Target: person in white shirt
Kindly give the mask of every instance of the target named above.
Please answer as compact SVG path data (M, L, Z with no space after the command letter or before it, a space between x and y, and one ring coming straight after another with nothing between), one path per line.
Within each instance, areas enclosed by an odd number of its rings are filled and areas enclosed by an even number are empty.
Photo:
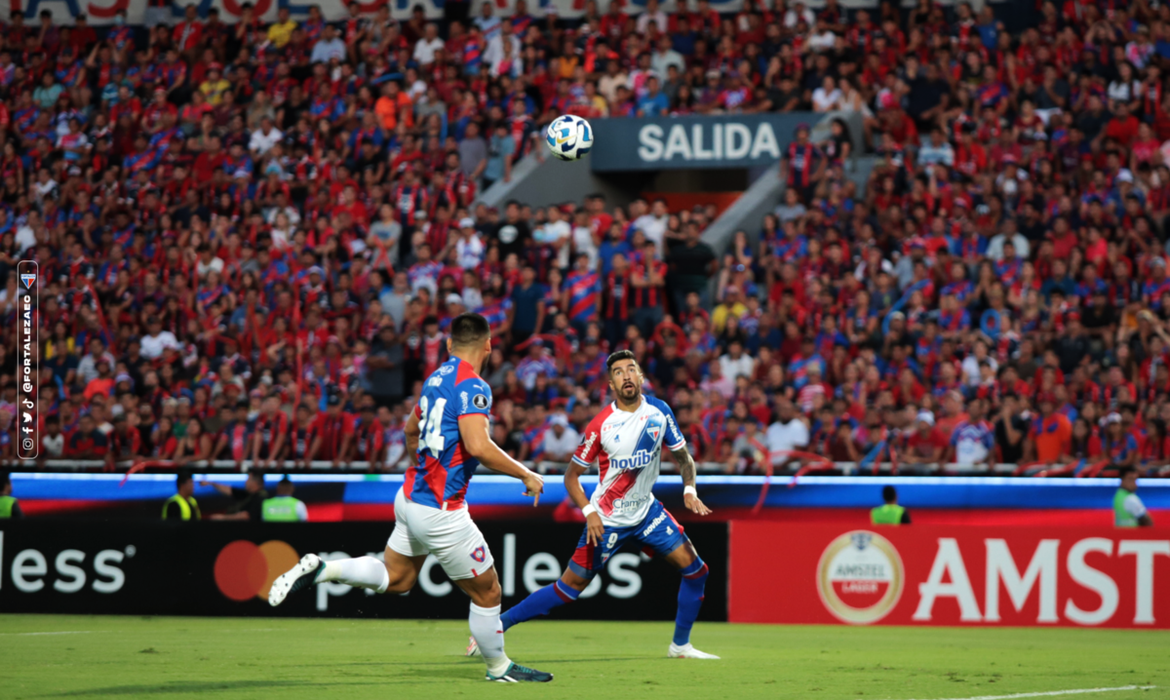
M476 232L474 219L465 216L459 223L460 231L460 236L455 243L457 259L460 267L465 270L474 270L481 264L485 256L486 249L482 240Z
M1006 257L1027 259L1030 251L1027 239L1021 234L1012 230L1014 226L1014 219L1005 219L1003 226L1008 229L991 237L984 256L998 263Z
M106 362L110 368L116 367L116 362L112 354L107 351L101 339L94 337L89 344L90 352L81 358L77 370L78 375L82 378L82 383L87 384L98 376L97 363Z
M148 322L148 333L141 339L141 355L150 361L159 358L166 348L180 349L179 344L174 334L169 331L162 330L161 320L153 316Z
M58 417L50 417L45 420L46 433L41 436L41 444L42 448L40 456L46 459L56 459L60 458L64 455L65 439L64 433L60 432L60 422Z
M438 27L434 22L426 24L425 35L417 41L413 53L413 57L424 69L435 62L435 58L436 52L444 48L444 42L438 35Z
M553 248L555 252L555 266L563 270L569 267L570 244L572 233L570 224L562 218L562 213L558 206L550 206L547 211L548 220L541 228L536 237L537 241Z
M216 257L208 244L202 244L199 248L198 252L199 258L196 268L197 276L202 279L210 272L222 273L225 266L224 262L221 258Z
M550 420L550 429L545 431L543 439L543 448L545 460L555 462L569 462L580 441L580 437L576 430L570 425L566 416L560 412L552 416Z
M38 212L34 211L30 211L24 224L17 227L15 239L21 253L37 244L37 231L40 227L40 216Z
M511 56L519 58L522 51L521 41L514 34L512 24L509 20L500 24L500 33L488 41L482 60L485 65L496 66L505 57L504 43L508 41L512 46Z
M652 56L651 61L652 69L658 74L664 76L668 75L668 67L672 65L676 66L681 75L686 69L686 64L685 60L681 54L673 49L671 40L669 35L663 33L660 37L658 42L657 49Z
M826 112L835 110L840 108L840 103L842 95L841 91L836 86L835 80L830 76L826 75L823 79L822 86L815 89L812 94L812 101L815 112Z
M584 254L588 256L590 269L596 269L598 261L598 249L590 223L588 211L581 209L575 215L572 236L573 247L576 254Z
M249 145L249 150L259 156L265 155L271 148L282 140L285 135L279 130L274 127L272 119L267 116L261 117L261 126L251 134Z
M647 0L646 8L644 12L639 15L636 21L636 27L639 34L645 35L651 21L655 24L659 32L665 34L668 29L667 15L659 7L658 0Z
M733 340L728 346L728 352L719 358L722 374L734 382L740 375L751 379L754 369L754 359L743 352L743 346L739 341Z
M312 50L310 61L314 63L326 63L333 59L344 60L346 56L346 45L337 35L335 28L330 25L326 25L322 34L322 38L315 43Z
M792 8L787 10L783 18L783 26L790 29L794 29L801 20L809 27L813 27L816 20L815 15L812 10L807 8L803 2L796 2Z
M826 22L823 18L817 20L813 29L809 34L808 39L808 44L809 48L816 52L828 51L834 47L836 40L836 36L828 27Z
M954 150L950 143L945 140L943 132L939 129L934 129L931 133L929 142L920 148L918 159L919 164L937 164L952 167L954 163Z
M647 240L653 241L660 255L665 255L664 244L665 234L669 220L669 214L665 200L657 199L652 203L650 213L644 214L636 218L633 223L635 228L642 231Z
M489 2L484 2L481 6L481 16L474 19L473 22L479 29L485 41L490 42L499 35L502 25L500 18L494 16L493 11L493 3Z
M807 447L810 438L808 427L802 418L797 415L793 403L785 398L777 406L777 420L767 429L766 438L770 460L773 467L781 467L791 459L787 452Z

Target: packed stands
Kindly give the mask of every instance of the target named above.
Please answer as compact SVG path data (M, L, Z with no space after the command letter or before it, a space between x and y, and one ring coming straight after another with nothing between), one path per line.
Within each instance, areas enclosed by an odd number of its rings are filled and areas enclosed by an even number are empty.
M670 402L699 460L732 474L799 468L801 450L868 468L880 464L916 474L1005 463L1026 474L1057 464L1068 474L1132 464L1150 475L1170 474L1167 253L1164 217L1170 204L1170 111L1163 73L1170 55L1170 16L1145 2L1043 2L1022 31L1009 33L990 5L847 11L831 0L822 9L748 1L739 13L720 15L702 0L681 13L588 6L581 20L535 15L519 0L512 16L498 17L492 4L450 3L447 19L395 21L387 8L329 24L316 12L263 25L244 4L244 22L226 25L215 15L148 26L26 23L18 12L1 31L2 223L0 227L0 303L6 315L0 358L4 459L14 458L16 261L38 261L42 458L179 465L212 458L264 466L369 463L372 469L402 468L403 420L422 379L444 360L444 327L458 313L475 309L490 319L498 345L491 367L497 441L521 460L563 462L604 397L605 355L626 346L639 356L651 391ZM819 144L801 128L784 162L785 200L760 226L716 251L700 239L714 211L669 211L662 200L619 207L586 193L566 192L564 206L488 208L478 197L535 149L541 124L566 111L592 119L771 111L860 114L868 153L854 153L844 120ZM876 159L863 188L849 180L850 160Z

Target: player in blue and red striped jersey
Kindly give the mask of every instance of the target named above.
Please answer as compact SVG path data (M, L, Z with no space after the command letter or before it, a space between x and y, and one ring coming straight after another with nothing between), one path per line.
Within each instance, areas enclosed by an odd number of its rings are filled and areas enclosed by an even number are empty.
M587 426L563 481L570 498L584 513L588 522L567 568L559 580L535 592L506 612L501 618L505 630L524 621L549 614L556 607L575 601L605 564L629 540L654 551L682 573L674 637L667 653L670 658L715 659L719 657L694 649L689 638L701 605L709 570L676 520L653 495L652 488L659 475L662 448L669 449L678 464L684 486L684 503L689 510L703 517L711 512L698 498L695 486L695 464L671 409L661 400L642 396L644 377L631 350L613 352L607 359L609 387L616 400L601 410ZM597 460L600 480L591 497L587 498L578 478ZM473 639L467 655L475 654L477 639Z
M564 284L564 300L561 307L566 309L571 323L580 335L584 335L585 327L598 318L601 295L601 282L598 273L589 267L589 255L578 254L575 259L575 266L573 272L569 274Z
M521 480L536 505L543 490L543 478L504 453L490 438L491 387L476 373L493 351L487 319L477 314L463 314L453 319L447 344L451 357L427 379L405 429L408 453L415 454L415 463L407 470L403 486L395 498L395 527L386 546L384 562L370 556L324 562L315 554L306 554L297 565L274 581L269 596L270 605L280 605L290 592L331 580L384 593L405 594L413 587L428 556L433 554L448 575L471 599L469 625L487 664L486 680L502 682L549 682L553 675L515 664L504 654L504 638L500 615L501 590L490 551L481 532L470 518L464 498L471 478L480 463L492 470Z

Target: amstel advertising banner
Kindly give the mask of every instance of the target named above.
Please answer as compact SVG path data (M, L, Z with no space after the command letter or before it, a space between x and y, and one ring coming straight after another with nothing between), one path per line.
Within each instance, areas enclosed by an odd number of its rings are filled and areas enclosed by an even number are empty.
M175 615L415 618L467 618L469 599L448 579L432 556L427 558L415 588L405 596L381 595L337 583L327 583L293 596L276 609L266 601L272 581L310 551L328 559L367 556L382 557L392 526L384 523L116 523L31 520L0 521L0 612L95 614L158 614ZM576 603L556 611L560 619L674 620L680 574L664 562L629 548L610 557L605 568ZM495 559L505 609L559 578L576 546L582 525L498 521L479 524ZM700 620L726 621L727 525L720 523L687 525L686 532L716 575L709 577Z
M734 521L730 531L729 621L760 623L825 623L915 625L1094 626L1124 628L1170 628L1170 528L1128 529L1102 528L1049 528L880 526L854 529L838 526Z

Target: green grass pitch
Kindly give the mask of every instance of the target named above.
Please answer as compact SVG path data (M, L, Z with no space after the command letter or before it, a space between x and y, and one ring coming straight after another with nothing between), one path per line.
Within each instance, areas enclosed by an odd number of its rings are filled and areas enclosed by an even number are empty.
M871 628L697 624L693 640L699 648L723 656L721 662L665 659L672 624L534 621L509 631L506 648L513 659L556 674L552 685L486 684L481 660L462 658L468 627L460 621L236 618L190 618L0 615L0 698L19 700L58 698L164 698L168 700L300 699L493 698L794 698L824 700L931 700L1130 686L1157 687L1066 696L1110 700L1170 698L1170 632L1068 629Z

